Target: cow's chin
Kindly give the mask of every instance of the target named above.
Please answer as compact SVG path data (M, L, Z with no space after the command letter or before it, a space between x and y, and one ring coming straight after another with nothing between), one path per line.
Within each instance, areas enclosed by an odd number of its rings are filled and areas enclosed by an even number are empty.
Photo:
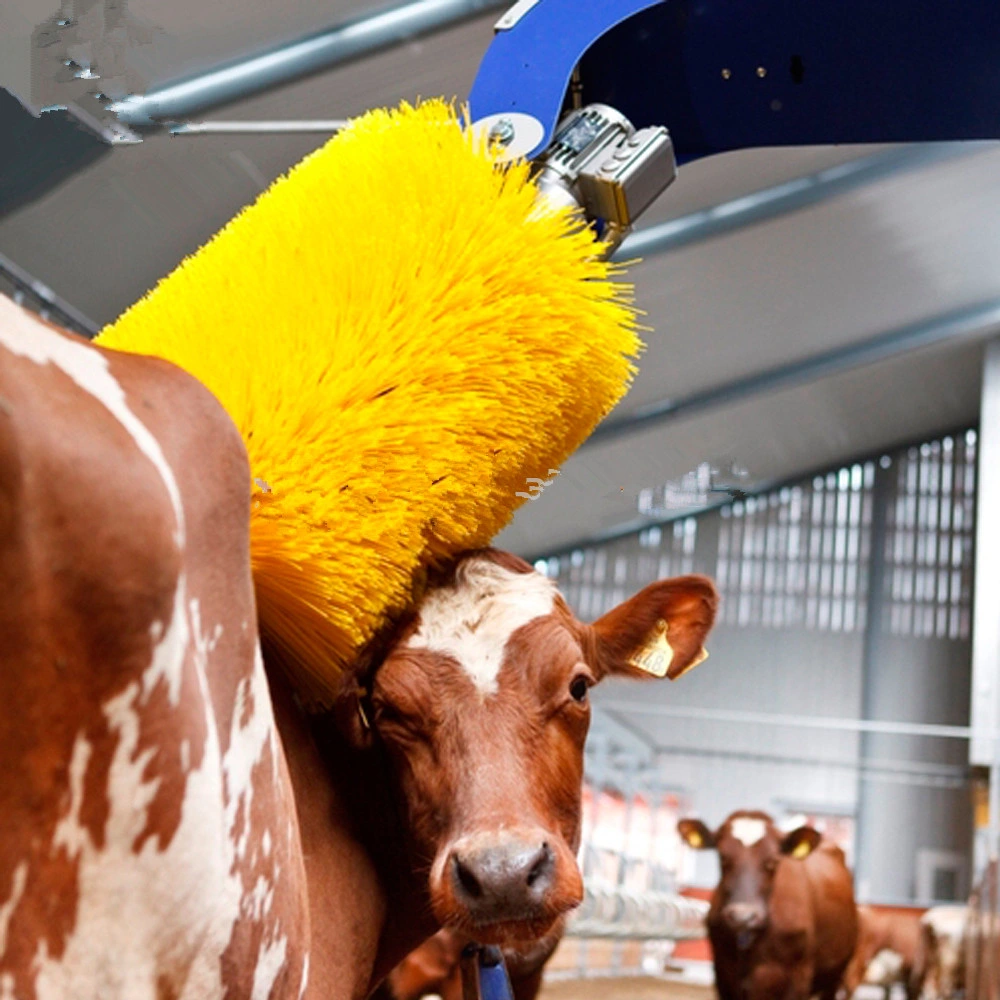
M479 944L504 947L529 946L543 938L553 929L561 914L549 919L545 918L489 923L473 923L466 920L444 924L447 928L473 940Z

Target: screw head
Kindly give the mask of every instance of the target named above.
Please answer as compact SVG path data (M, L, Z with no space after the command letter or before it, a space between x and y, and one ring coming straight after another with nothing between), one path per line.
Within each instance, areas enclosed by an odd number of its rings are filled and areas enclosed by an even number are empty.
M506 118L502 118L493 125L488 134L489 141L498 143L503 146L508 146L513 140L515 136L515 128L512 122Z

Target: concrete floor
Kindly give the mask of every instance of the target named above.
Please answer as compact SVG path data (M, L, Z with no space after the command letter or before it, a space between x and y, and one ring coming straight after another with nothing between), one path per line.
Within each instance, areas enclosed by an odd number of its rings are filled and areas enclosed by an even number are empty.
M712 1000L715 992L711 988L695 984L645 977L628 978L599 978L580 980L565 980L546 983L540 993L539 1000Z

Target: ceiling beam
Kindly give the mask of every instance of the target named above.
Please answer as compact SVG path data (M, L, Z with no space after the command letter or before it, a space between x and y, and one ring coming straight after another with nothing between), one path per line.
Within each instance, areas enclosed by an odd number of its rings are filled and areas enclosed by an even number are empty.
M414 0L364 17L354 19L255 55L219 66L197 75L153 90L144 95L131 95L109 107L127 125L149 127L160 122L181 120L187 117L346 63L427 34L456 26L470 19L507 6L507 0Z

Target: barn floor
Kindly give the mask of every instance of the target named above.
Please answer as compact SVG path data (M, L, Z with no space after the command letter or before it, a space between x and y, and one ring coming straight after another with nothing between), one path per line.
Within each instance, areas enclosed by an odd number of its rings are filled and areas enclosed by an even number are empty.
M582 980L565 980L546 983L540 993L540 1000L711 1000L715 994L711 988L697 984L646 977L630 977L626 978L598 978Z

